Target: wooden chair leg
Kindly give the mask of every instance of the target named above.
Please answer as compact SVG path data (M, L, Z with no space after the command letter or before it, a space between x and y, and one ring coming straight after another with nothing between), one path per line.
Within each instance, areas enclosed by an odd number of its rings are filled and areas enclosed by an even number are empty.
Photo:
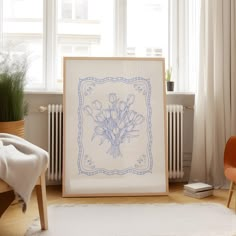
M48 228L48 224L47 207L46 189L45 176L45 174L42 174L40 177L40 185L36 185L36 190L38 205L39 213L40 217L41 229L43 230L47 230Z
M235 195L235 214L236 212L236 193Z
M228 195L227 207L229 208L231 199L232 197L234 187L234 183L235 182L231 181L230 187Z

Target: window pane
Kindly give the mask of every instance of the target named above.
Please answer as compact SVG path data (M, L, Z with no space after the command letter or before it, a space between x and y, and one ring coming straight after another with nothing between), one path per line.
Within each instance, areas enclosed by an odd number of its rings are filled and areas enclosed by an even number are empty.
M127 55L132 56L168 56L168 0L127 0Z
M56 77L58 86L62 88L62 74L63 56L113 56L114 50L114 5L113 0L57 0L57 34L56 41L57 39L56 52Z
M42 87L43 83L43 67L42 63L43 49L43 0L3 0L3 26L2 30L3 38L2 36L3 41L2 45L3 47L3 51L9 52L12 56L16 55L24 54L28 55L29 59L29 69L27 75L27 88L33 88Z

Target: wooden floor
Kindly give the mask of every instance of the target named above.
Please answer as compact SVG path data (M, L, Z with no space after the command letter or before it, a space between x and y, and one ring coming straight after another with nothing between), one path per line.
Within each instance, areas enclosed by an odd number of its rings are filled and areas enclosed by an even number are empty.
M140 197L111 197L89 198L62 198L61 186L47 186L47 195L48 205L54 204L67 203L87 204L102 203L108 204L121 203L141 203L139 204L148 203L183 203L210 202L219 203L225 205L227 200L228 192L227 190L214 190L214 195L210 197L202 199L196 199L188 197L183 195L183 184L170 184L170 191L168 196L162 196ZM31 200L26 213L22 213L20 204L15 204L10 206L0 219L0 236L23 236L27 229L34 219L38 217L38 212L36 198L35 193L33 193ZM233 196L230 208L234 210L234 205L235 197ZM50 218L49 220L49 228L50 226Z

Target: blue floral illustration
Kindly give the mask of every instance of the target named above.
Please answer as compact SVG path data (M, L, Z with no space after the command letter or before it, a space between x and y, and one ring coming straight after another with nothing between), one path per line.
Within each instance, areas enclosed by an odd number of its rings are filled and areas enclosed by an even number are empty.
M107 152L109 154L114 158L122 156L120 149L120 145L126 141L130 142L131 139L139 136L138 131L139 133L138 126L145 121L144 116L135 111L131 109L132 104L134 104L135 98L134 94L129 94L124 102L118 98L116 93L109 93L108 98L109 102L108 107L104 107L104 105L98 100L94 100L91 105L87 105L83 108L86 113L94 120L95 124L94 132L91 140L93 141L95 137L100 137L100 146L105 142L103 141L108 141L111 145Z

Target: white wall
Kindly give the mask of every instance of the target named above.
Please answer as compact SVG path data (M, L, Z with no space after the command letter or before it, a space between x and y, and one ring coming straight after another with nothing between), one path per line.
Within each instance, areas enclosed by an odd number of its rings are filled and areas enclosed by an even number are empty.
M48 123L47 118L48 120L47 112L40 112L39 109L40 106L46 106L49 104L62 104L63 96L60 94L26 94L26 96L25 97L29 104L29 113L25 120L25 138L29 141L33 143L46 150L47 150L47 142L48 132L47 134Z
M47 112L42 112L44 113L39 112L39 106L46 106L49 104L62 104L63 98L63 94L34 94L26 93L26 99L29 103L29 113L26 118L25 127L25 135L27 140L47 150L47 139L48 135L47 126L48 128L47 121ZM194 96L193 94L187 94L167 93L167 104L181 104L185 107L184 112L184 165L185 177L180 181L187 181L188 179L190 168L192 153L192 147L193 125L193 116Z

